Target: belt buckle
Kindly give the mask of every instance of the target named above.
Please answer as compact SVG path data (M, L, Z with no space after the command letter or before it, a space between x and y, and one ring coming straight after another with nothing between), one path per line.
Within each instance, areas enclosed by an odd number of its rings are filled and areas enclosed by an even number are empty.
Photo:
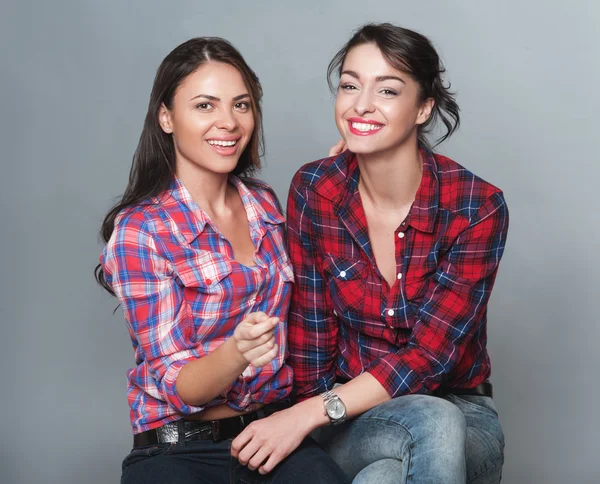
M212 441L216 442L220 441L220 433L221 435L220 428L220 422L216 420L212 420L211 423Z

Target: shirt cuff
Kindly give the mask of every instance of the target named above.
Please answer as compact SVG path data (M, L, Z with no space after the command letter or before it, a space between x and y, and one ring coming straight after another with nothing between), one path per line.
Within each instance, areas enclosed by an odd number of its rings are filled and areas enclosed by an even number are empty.
M175 409L180 413L188 415L202 411L206 407L202 406L194 406L185 404L178 394L176 387L176 381L180 371L189 360L179 360L169 366L162 380L161 387L162 393L168 405Z
M417 391L411 391L410 385L415 381L414 375L411 377L412 370L408 370L406 366L400 363L398 355L393 354L389 354L373 362L371 366L364 370L373 376L382 386L392 398L402 395L421 392Z

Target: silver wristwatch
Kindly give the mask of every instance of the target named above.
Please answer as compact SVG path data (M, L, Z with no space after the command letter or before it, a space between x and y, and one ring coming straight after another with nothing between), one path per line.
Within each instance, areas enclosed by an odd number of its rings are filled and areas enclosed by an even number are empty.
M328 417L333 425L339 424L345 421L347 416L345 404L342 401L337 394L330 390L320 395L324 401L325 412Z

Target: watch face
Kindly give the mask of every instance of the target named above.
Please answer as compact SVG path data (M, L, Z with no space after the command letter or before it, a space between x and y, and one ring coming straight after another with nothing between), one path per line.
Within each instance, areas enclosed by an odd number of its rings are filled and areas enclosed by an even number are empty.
M342 418L345 416L346 412L345 406L341 400L336 398L327 402L326 410L329 417L334 420Z

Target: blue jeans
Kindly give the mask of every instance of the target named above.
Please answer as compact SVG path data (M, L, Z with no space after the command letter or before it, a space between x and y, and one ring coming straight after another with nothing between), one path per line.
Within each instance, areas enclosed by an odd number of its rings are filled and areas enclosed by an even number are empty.
M243 466L230 455L231 440L225 440L220 442L204 441L159 444L135 449L124 459L121 484L147 484L151 483L170 484L229 484L233 483L254 484L277 484L298 483L325 484L346 483L350 482L336 464L324 452L315 441L309 438L304 441L301 446L281 463L269 474L264 476Z
M421 395L409 395L395 398L375 407L356 418L335 427L326 427L314 435L327 453L337 462L354 484L372 483L379 484L395 483L496 484L500 482L503 461L504 437L493 401L490 397L448 395L443 398Z

